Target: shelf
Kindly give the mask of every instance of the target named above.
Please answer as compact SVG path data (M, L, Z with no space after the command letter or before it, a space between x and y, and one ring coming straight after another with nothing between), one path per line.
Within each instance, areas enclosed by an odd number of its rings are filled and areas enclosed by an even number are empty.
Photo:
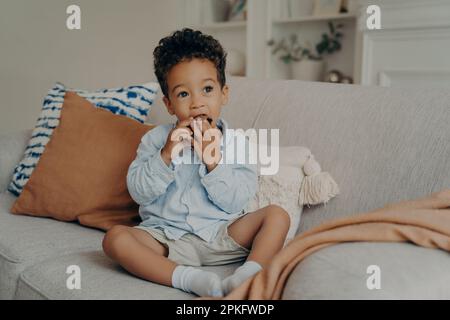
M196 25L192 27L195 29L200 29L219 30L223 30L239 28L245 28L247 24L247 21L229 21L225 22L218 22L209 24L201 25Z
M346 13L342 13L319 16L304 16L290 17L286 15L288 11L285 6L288 0L247 0L247 21L234 21L214 22L210 19L216 15L205 14L210 6L204 6L204 0L177 0L182 4L179 8L184 8L181 14L180 22L184 20L182 24L214 36L228 50L236 50L245 54L246 62L246 76L253 78L290 79L290 68L274 57L271 53L271 49L266 43L268 39L282 38L292 33L296 33L301 36L302 41L312 41L321 35L327 21L345 22L345 36L342 43L343 50L338 55L327 57L328 66L356 79L355 74L359 66L355 64L357 27L356 23L358 16L359 8ZM231 64L233 59L226 61ZM316 0L307 0L311 2Z
M346 13L344 14L331 15L317 16L309 16L293 18L283 19L277 19L272 22L276 25L279 25L297 23L301 23L315 21L337 20L342 19L351 19L356 18L356 14L352 14Z

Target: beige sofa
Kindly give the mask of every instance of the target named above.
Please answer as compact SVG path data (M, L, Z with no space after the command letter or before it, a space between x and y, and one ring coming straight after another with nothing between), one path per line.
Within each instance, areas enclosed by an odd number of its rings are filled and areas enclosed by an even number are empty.
M450 91L434 89L399 89L293 81L269 80L251 80L243 78L230 78L231 100L223 110L223 117L235 128L279 128L281 145L297 145L309 147L324 170L330 172L340 187L340 194L326 205L314 206L303 211L299 233L329 219L354 214L382 206L387 203L416 197L450 187ZM8 212L16 197L5 191L14 167L21 157L31 129L0 136L0 256L0 299L186 299L194 297L179 290L151 283L132 276L104 255L101 246L103 232L83 227L75 223L61 222L49 219L13 215ZM296 267L288 281L283 295L283 299L345 299L450 298L450 255L446 252L418 247L411 244L367 243L347 243L328 247L310 256ZM68 290L66 283L69 276L66 272L69 265L78 265L81 271L81 289ZM381 289L369 290L366 285L369 265L378 265L381 271ZM159 100L150 114L150 122L158 124L171 121ZM223 276L232 272L236 265L219 267L207 267Z

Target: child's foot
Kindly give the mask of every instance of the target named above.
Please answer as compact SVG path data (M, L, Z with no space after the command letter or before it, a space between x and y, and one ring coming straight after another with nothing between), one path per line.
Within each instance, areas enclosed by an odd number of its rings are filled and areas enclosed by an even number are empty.
M222 282L223 294L226 295L243 283L246 280L261 270L262 268L260 264L254 261L246 261L243 265L236 269L234 273L226 278Z
M205 271L188 266L179 265L175 269L172 276L172 283L173 287L183 290L187 292L194 293L200 296L221 297L223 296L222 283L220 277L216 274L212 272Z

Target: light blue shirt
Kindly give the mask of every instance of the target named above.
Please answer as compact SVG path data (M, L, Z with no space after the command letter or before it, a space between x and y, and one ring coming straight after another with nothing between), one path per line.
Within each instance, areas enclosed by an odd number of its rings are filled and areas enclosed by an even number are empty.
M218 119L217 126L222 132L221 148L222 157L221 161L212 171L208 173L206 166L189 146L184 149L182 155L174 158L168 167L161 157L161 150L165 144L169 133L176 124L161 125L154 128L143 136L137 151L137 157L130 165L127 176L127 184L129 192L134 201L140 205L139 212L142 221L140 225L146 227L162 229L169 239L178 239L186 233L192 233L209 242L215 237L220 226L228 221L236 218L244 213L244 208L257 192L258 185L257 178L257 166L252 164L224 161L224 149L231 144L238 134L227 134L228 124L222 119ZM186 162L187 158L195 160L190 163ZM239 149L236 152L247 152Z

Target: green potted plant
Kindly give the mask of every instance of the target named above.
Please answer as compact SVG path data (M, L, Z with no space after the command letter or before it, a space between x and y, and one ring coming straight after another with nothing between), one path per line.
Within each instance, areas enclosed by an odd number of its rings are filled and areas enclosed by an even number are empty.
M297 35L293 34L289 36L288 41L284 38L277 42L272 39L267 42L268 45L273 47L272 54L277 54L281 53L280 58L284 63L292 65L292 78L294 79L310 81L318 81L322 80L323 72L325 68L325 64L324 57L340 50L342 46L341 42L343 35L341 31L343 24L334 25L331 21L328 24L328 33L323 33L319 43L318 41L313 49L308 41L305 46L301 45L298 41Z

